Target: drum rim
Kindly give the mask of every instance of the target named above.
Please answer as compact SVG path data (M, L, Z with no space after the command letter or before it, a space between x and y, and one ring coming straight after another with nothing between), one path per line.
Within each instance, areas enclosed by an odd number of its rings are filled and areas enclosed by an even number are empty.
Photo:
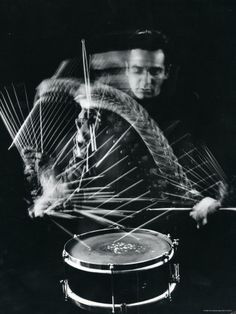
M169 236L153 230L147 229L138 229L137 232L147 233L147 232L155 235L160 237L168 242L170 246L170 250L159 256L141 261L142 262L134 262L123 264L104 264L94 263L88 262L73 256L69 252L68 247L73 240L74 242L76 237L82 240L90 235L102 234L106 234L108 232L117 232L129 231L133 230L132 228L120 229L106 229L96 230L84 233L80 235L76 235L72 238L67 241L64 246L63 255L64 261L69 265L75 268L80 269L84 271L99 272L105 272L110 273L111 271L115 272L132 271L142 270L148 269L152 266L157 267L168 262L172 258L174 254L174 250L173 243Z
M103 303L83 298L77 294L72 291L70 287L68 282L66 282L65 292L66 296L78 304L79 307L85 309L85 310L96 309L110 310L114 308L117 309L121 309L123 304L119 304L115 303L116 304L108 303ZM149 305L155 303L164 299L171 298L171 296L175 289L177 285L177 283L171 282L173 283L169 283L169 287L161 294L149 299L142 300L142 301L125 304L126 308L134 308L138 306L142 306Z

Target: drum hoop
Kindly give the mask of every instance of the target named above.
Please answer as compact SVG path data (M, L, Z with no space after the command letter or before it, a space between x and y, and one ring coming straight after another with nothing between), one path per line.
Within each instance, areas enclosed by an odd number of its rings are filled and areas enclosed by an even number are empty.
M115 269L116 265L112 265L113 269L112 270L108 269L96 268L90 268L85 266L80 262L76 259L77 260L73 260L74 258L70 256L64 256L64 262L65 262L72 267L83 271L94 273L113 274L128 273L140 271L144 271L159 267L160 266L169 261L170 261L174 254L174 249L172 249L171 253L166 258L161 261L156 262L149 265L143 266L140 265L141 263L139 263L136 268L120 269ZM155 261L153 259L149 261L151 262ZM143 263L142 264L146 262L141 262ZM130 264L133 265L135 264ZM109 265L104 265L107 266Z
M88 262L84 262L84 261L74 257L70 254L68 252L66 248L73 239L68 240L64 246L63 255L64 261L71 266L75 268L80 269L84 271L98 273L111 273L110 266L112 265L113 270L111 271L114 273L120 273L146 270L158 267L168 262L172 258L174 254L174 250L173 243L168 236L158 232L152 230L146 229L140 229L138 230L144 232L152 233L159 236L164 239L170 244L170 248L169 252L167 252L154 258L145 260L140 262L123 264L96 264ZM92 234L101 233L107 233L107 231L111 232L115 231L119 232L119 229L104 229L100 230L97 230L90 232L85 233L80 235L78 238L82 240L85 237ZM128 231L133 229L125 229Z
M108 310L115 308L119 309L123 307L124 304L117 304L103 303L89 300L81 297L74 293L70 288L68 283L67 281L65 289L66 293L66 297L68 297L77 303L84 309L98 308L105 309L110 309ZM175 289L177 284L173 282L174 283L170 283L169 287L165 292L160 295L153 298L144 300L139 302L125 304L126 308L131 308L139 306L147 305L152 304L167 298L171 296L171 294L174 290Z

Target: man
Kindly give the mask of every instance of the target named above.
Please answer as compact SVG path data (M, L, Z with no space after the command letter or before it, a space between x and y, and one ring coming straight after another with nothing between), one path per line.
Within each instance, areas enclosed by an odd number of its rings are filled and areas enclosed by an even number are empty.
M98 143L103 149L99 149L90 160L94 159L94 163L99 161L99 167L96 167L96 175L107 171L107 169L111 169L106 177L103 176L101 180L97 186L108 187L110 182L117 182L117 178L122 177L122 184L115 184L114 191L124 197L128 196L135 200L148 191L150 191L151 198L160 198L162 201L167 200L166 194L179 194L183 195L183 200L190 197L185 193L191 189L191 185L187 184L186 189L180 186L185 182L185 176L180 169L170 146L166 141L157 125L157 134L155 134L149 124L150 120L142 109L135 109L137 105L133 104L133 110L129 105L129 98L125 100L124 96L119 96L115 90L108 91L102 88L99 93L104 102L104 95L111 94L106 101L105 108L114 106L115 97L120 105L120 117L111 113L103 114L100 129L109 128L103 135L97 138ZM165 36L158 32L145 31L136 33L132 38L131 43L132 48L126 66L126 73L132 96L145 108L147 109L149 102L149 111L150 116L159 122L155 115L151 113L153 105L152 101L161 98L163 84L167 80L170 67L168 50L168 42ZM220 206L220 202L212 198L208 197L198 203L191 214L194 219L199 223L207 223L207 214ZM128 135L129 124L122 119L122 106L127 106L123 115L129 115L132 120L136 114L142 115L140 122L143 127L142 131L137 125L139 131L145 138L149 140L148 147L152 147L155 140L155 158L150 154L150 150L144 147L142 138L137 138L137 134L135 131ZM86 154L89 141L83 140L80 144L80 140L78 143L80 158L87 160ZM80 123L83 127L78 129L78 134L77 139L86 139L83 133L84 126L84 119L80 114L79 119ZM115 142L119 143L120 149L116 150ZM197 198L194 191L193 199L199 200L200 194ZM141 122L146 120L145 127ZM113 141L108 141L113 136ZM156 137L159 131L160 136ZM129 188L132 187L132 194ZM77 148L74 152L78 153ZM132 171L132 175L128 174ZM108 157L108 152L111 152ZM116 167L113 165L120 165Z
M162 108L150 108L158 105L158 100L162 91L163 85L168 78L171 65L168 58L170 53L168 43L166 36L159 32L147 30L139 31L134 34L132 43L133 47L130 52L126 64L126 73L130 90L130 94L142 105L143 105L155 119L155 113L162 110ZM221 202L225 193L223 185L220 188L221 200L216 200L210 197L205 197L193 207L193 211L189 214L197 221L197 226L207 224L207 216L221 206ZM161 103L162 106L166 104ZM156 104L152 101L155 100Z

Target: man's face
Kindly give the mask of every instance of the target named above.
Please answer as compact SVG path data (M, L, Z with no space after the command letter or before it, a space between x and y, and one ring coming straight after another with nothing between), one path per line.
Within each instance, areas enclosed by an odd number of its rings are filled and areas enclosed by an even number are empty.
M150 51L138 49L131 50L127 66L126 73L128 77L128 81L131 89L134 95L139 99L151 98L156 96L160 94L162 84L167 77L166 71L164 63L165 59L165 56L162 50Z

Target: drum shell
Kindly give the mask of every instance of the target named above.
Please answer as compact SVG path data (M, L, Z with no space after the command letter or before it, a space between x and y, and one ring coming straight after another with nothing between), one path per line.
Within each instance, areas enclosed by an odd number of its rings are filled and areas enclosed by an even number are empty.
M76 294L85 299L97 302L106 303L111 303L112 295L114 296L114 302L119 304L140 302L157 296L165 292L168 288L171 276L171 263L165 263L156 267L149 269L144 268L133 271L121 273L100 273L88 272L66 265L66 277L71 290Z

